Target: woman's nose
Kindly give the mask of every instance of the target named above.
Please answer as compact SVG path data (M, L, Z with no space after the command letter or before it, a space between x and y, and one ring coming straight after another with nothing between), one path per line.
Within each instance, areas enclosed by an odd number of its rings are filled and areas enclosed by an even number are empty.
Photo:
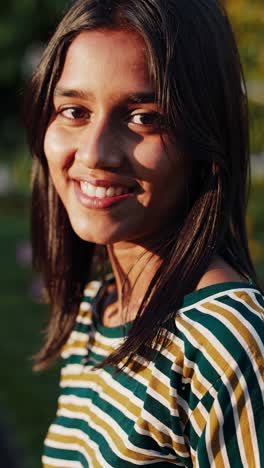
M91 169L106 167L112 167L116 168L121 166L123 159L123 153L120 146L120 137L112 126L105 122L90 122L88 126L84 129L80 139L79 146L76 154L76 158Z

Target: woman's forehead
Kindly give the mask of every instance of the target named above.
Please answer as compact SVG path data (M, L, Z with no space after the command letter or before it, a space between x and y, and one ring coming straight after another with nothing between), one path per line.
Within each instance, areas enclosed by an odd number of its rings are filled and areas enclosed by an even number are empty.
M137 95L139 100L150 99L150 95L153 94L153 84L151 79L146 55L144 42L140 35L132 31L114 30L103 29L83 32L78 35L69 47L62 72L56 87L55 94L61 94L76 90L80 93L86 93L90 97L104 94L105 92L109 93L118 94Z

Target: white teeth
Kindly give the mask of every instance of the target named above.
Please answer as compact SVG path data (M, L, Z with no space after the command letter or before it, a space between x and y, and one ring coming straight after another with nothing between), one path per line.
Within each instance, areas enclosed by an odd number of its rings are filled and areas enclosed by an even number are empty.
M85 186L87 191L87 194L91 196L95 196L96 189L93 185L88 183L89 182L85 182Z
M105 198L106 196L106 188L104 187L97 187L95 193L95 197L100 198Z
M115 189L113 187L109 187L106 192L106 196L109 197L113 197L115 194Z
M107 188L105 187L96 187L88 182L86 181L80 181L80 187L82 192L87 195L91 197L94 197L102 199L102 198L109 197L119 196L123 194L127 194L128 193L128 189L123 187L111 187L111 186Z

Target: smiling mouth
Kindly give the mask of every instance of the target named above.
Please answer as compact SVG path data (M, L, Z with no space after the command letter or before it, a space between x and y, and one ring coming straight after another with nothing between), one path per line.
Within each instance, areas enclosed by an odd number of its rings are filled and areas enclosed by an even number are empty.
M89 197L101 199L107 198L111 198L120 197L121 195L125 195L132 192L134 190L132 189L129 190L127 187L117 186L111 186L107 187L99 186L95 186L90 183L86 181L80 181L80 186L81 192L85 195Z
M87 181L81 180L75 180L74 183L75 193L79 202L85 207L90 209L97 210L108 210L117 205L134 196L136 191L135 187L129 188L124 186L116 185L111 185L108 183L98 181L99 185L94 185Z

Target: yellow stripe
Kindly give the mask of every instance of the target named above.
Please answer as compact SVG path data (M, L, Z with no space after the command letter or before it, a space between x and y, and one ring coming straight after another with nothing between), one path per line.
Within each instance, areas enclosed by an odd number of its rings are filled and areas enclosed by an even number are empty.
M64 380L82 381L94 383L95 387L92 389L96 391L97 386L102 387L102 393L100 389L100 394L104 395L104 394L110 397L121 405L125 408L133 415L137 418L140 414L141 409L138 405L134 404L131 398L126 396L124 388L124 393L119 392L117 389L111 387L109 383L104 381L102 377L96 373L92 372L90 373L86 373L81 375L81 376L73 374L62 376L62 382L66 381Z
M100 432L100 428L105 430L113 444L119 451L120 455L129 458L131 462L134 461L150 461L154 459L152 455L143 454L128 448L120 436L120 434L116 433L111 422L107 423L106 419L108 415L104 413L104 419L103 419L93 412L86 406L76 405L70 404L66 404L62 406L69 411L73 412L79 412L88 416L98 428L99 433ZM158 460L164 460L164 458L162 457L155 456L155 461ZM111 448L108 439L105 439L111 450L115 450L115 448ZM136 446L135 449L139 449Z
M215 347L212 341L210 340L202 333L196 328L196 324L194 325L187 323L183 317L178 317L178 322L186 331L190 333L197 343L200 348L206 350L213 360L217 365L223 372L229 367L230 367L228 361L225 360L222 355ZM206 356L205 357L207 360Z
M49 432L47 436L47 441L50 440L56 442L67 444L76 444L82 447L88 454L91 457L93 465L96 468L102 468L100 463L98 461L95 454L93 449L85 442L80 438L75 435L74 436L70 436ZM60 449L60 447L57 448Z
M251 307L254 310L258 313L259 313L262 319L264 320L264 309L256 304L249 295L245 292L235 292L234 295Z
M84 317L87 318L92 318L92 313L90 309L83 309L81 304L79 310L77 317L84 318ZM90 306L90 304L85 302L85 304L89 304Z
M221 369L226 376L233 390L234 394L237 404L236 406L240 409L240 413L244 412L243 413L243 422L240 426L243 437L243 442L247 441L247 446L253 449L253 445L251 441L251 434L249 420L246 407L245 406L245 399L243 389L239 380L235 372L229 364L223 357L215 348L212 342L208 341L205 335L198 331L195 327L190 324L185 322L183 318L179 318L181 323L182 327L189 331L195 339L200 345L202 349L206 349L210 355L217 364ZM249 453L247 450L247 458L249 463L252 452L251 449ZM252 468L255 466L251 464Z
M227 320L232 324L235 329L236 334L232 333L238 340L240 343L240 337L241 336L247 345L249 344L252 350L252 345L258 356L262 356L262 351L261 351L255 338L245 324L236 316L232 314L224 308L215 304L207 303L203 304L203 308L219 314L219 315ZM258 362L255 363L258 365ZM238 334L239 336L235 335Z
M193 411L192 415L192 419L194 419L196 423L199 428L200 432L202 433L207 422L204 417L198 406L197 406L195 410Z
M56 465L43 464L43 468L56 468Z
M246 406L246 402L244 393L240 384L235 388L235 392L236 401L238 402L237 407L239 417L240 425L242 436L242 442L245 448L245 453L247 461L247 465L252 468L256 467L255 466L254 448L253 446L252 439L251 427ZM232 375L230 378L231 386L233 384L232 379ZM235 380L234 385L236 385L236 378Z
M81 341L76 340L72 342L69 341L63 348L63 352L70 350L68 349L78 348L82 348L86 349L87 347L88 342L89 340L87 336L87 340ZM73 352L74 354L74 351Z
M203 384L198 378L196 374L194 374L192 378L192 387L196 389L201 395L205 395L209 389L210 385L207 389Z
M143 431L147 431L149 435L161 445L170 445L176 452L181 454L184 455L184 454L188 455L188 451L186 448L185 444L182 444L173 439L173 441L169 435L163 433L152 424L141 417L137 422L137 426Z
M219 422L214 407L212 407L210 414L210 420L209 424L210 430L210 445L213 455L214 460L217 468L225 468L224 460L221 451L221 449L219 437Z
M114 388L98 374L92 373L86 373L81 376L75 375L67 375L63 376L62 381L69 380L80 381L87 381L92 382L102 388L102 394L110 397L113 401L113 406L115 402L118 403L117 409L121 405L125 409L134 416L136 421L138 419L137 423L140 427L144 428L144 424L148 425L150 429L150 436L154 434L157 441L161 444L163 444L165 435L162 433L150 423L142 420L142 425L139 421L141 420L140 415L142 410L141 407L134 403L131 397L126 397L125 388L123 393ZM168 407L176 408L177 403L175 397L171 396L168 402ZM181 452L186 452L184 445L175 443ZM171 438L166 438L166 443L172 444ZM59 408L63 408L65 406L63 402L59 406ZM160 382L158 379L155 379L155 383ZM158 388L156 392L161 393Z

